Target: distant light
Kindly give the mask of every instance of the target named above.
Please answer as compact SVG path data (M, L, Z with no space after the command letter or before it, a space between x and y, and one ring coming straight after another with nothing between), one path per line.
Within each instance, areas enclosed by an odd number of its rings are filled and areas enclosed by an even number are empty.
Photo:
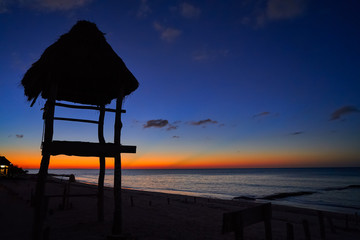
M9 166L5 165L0 165L0 168L7 168Z

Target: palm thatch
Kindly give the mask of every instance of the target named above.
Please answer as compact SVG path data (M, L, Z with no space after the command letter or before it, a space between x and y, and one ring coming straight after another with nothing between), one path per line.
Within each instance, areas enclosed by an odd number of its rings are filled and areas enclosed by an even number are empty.
M11 166L12 164L10 161L3 156L0 156L0 165L2 165Z
M21 82L24 88L25 93L32 106L40 94L44 99L48 99L51 93L52 86L57 85L56 100L63 100L77 103L97 105L108 104L114 99L122 95L126 96L138 88L138 82L131 72L127 68L123 61L114 51L106 41L103 33L99 30L95 24L87 21L78 21L69 32L63 35L53 44L46 49L38 61L36 61L24 76Z

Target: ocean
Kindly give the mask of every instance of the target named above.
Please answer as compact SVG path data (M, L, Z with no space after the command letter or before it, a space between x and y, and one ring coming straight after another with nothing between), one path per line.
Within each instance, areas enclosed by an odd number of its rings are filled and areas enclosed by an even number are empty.
M255 199L260 202L272 202L277 204L294 206L352 214L356 212L360 213L360 168L257 168L249 169L174 169L122 170L122 186L126 188L149 191L178 194L211 198L230 199L238 198L251 199ZM97 184L99 170L95 169L50 169L48 173L59 174L74 174L77 181L93 184ZM110 187L113 186L113 170L106 170L105 185ZM30 170L29 173L37 173L37 170Z

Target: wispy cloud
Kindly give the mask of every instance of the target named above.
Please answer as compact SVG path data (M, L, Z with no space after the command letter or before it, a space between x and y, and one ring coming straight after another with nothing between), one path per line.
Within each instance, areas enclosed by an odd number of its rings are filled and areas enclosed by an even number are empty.
M298 131L290 133L290 135L299 135L305 133L302 131Z
M307 0L269 0L267 3L266 13L267 17L271 20L275 20L288 19L294 18L299 16L302 15L305 10Z
M174 136L171 137L175 139L181 138L179 136L176 135Z
M143 17L143 18L148 16L152 11L147 1L148 0L141 0L141 4L140 5L137 13L137 17Z
M88 4L94 0L0 0L0 13L4 13L5 12L10 11L11 6L23 7L27 8L34 9L41 11L66 11L82 7Z
M0 14L8 12L8 4L6 0L0 0Z
M346 115L352 113L360 113L360 111L357 107L353 106L344 106L334 111L331 115L330 120L335 120L339 119L344 115Z
M183 17L191 19L192 18L196 18L200 16L201 12L201 10L193 5L188 3L182 3L180 6L180 13Z
M143 128L148 128L153 127L158 128L162 128L168 125L169 124L168 120L160 119L156 119L158 120L150 120L146 122L148 123L144 124Z
M168 131L172 130L176 130L178 127L178 126L170 124L169 124L166 130Z
M165 41L168 42L172 42L176 40L182 33L182 31L181 30L169 27L166 27L157 22L154 22L153 26L155 30L157 30L160 34L160 38Z
M214 50L207 50L204 49L194 52L193 56L193 60L196 61L200 62L204 61L215 60L221 57L225 57L228 56L229 52L230 51L226 49Z
M24 135L22 134L16 134L15 137L20 139L24 137ZM8 138L12 138L14 136L12 135L8 135Z
M258 113L254 115L253 114L253 118L260 118L265 116L269 116L271 113L267 111L263 111L265 112Z
M303 15L306 9L308 0L268 0L264 1L248 1L243 4L250 5L253 9L251 13L243 17L242 22L243 24L253 26L256 28L263 27L267 22L274 21L292 19Z
M190 122L189 124L194 126L198 126L208 124L216 124L219 122L214 120L208 119L204 119L206 120L194 121Z
M167 131L176 130L178 127L178 125L175 125L175 121L173 124L170 124L168 120L162 119L158 119L154 120L150 120L146 122L147 123L143 125L143 128L152 128L150 127L159 128L166 128Z

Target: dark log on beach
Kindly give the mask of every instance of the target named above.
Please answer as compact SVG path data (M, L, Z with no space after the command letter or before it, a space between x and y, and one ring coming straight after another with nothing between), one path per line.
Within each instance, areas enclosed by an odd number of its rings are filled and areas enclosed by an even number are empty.
M270 195L260 198L261 199L270 200L274 200L289 197L299 196L306 195L310 195L317 192L307 191L302 191L298 192L294 192L280 193Z
M256 199L256 198L244 196L238 196L240 197L235 197L232 199L237 200L248 200L255 201Z

